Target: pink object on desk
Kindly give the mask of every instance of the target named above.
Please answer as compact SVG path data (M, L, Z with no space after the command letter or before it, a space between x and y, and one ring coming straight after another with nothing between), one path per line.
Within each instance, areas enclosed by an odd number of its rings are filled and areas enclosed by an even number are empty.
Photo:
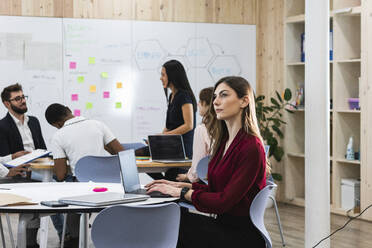
M95 192L106 192L108 189L105 187L96 187L92 190Z

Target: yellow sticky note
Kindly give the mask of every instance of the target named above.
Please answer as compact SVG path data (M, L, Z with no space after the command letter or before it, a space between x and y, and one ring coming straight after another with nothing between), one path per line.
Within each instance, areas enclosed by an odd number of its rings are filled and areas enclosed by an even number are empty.
M93 103L89 102L87 102L86 105L86 109L92 109L93 107Z
M116 86L118 89L121 88L122 88L122 82L118 82L117 81Z
M93 93L97 92L96 91L96 85L90 85L89 91Z
M118 108L122 108L122 103L120 102L116 102L115 107Z
M108 73L106 72L102 72L101 75L102 78L108 78Z
M84 76L78 76L77 79L78 84L79 83L83 83L84 81Z
M95 57L89 57L89 62L87 63L91 64L95 64Z

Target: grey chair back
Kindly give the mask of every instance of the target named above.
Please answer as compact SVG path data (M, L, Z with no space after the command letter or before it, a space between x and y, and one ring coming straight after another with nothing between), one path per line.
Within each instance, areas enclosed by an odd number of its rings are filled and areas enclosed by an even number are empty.
M91 181L96 182L117 183L121 183L119 159L117 155L116 155L112 156L86 156L82 158L76 163L75 170L75 176L79 182L87 182Z
M121 144L125 150L134 149L134 150L145 147L146 145L142 143L121 143Z
M277 187L277 185L273 183L269 184L265 187L257 194L252 202L250 209L250 216L251 220L254 225L260 232L262 236L265 240L267 248L272 248L272 242L264 224L264 215L266 208L267 202L269 199L272 190Z
M95 248L175 248L177 244L180 220L180 209L178 205L174 203L168 203L166 204L150 205L134 206L120 205L107 208L99 213L95 219L92 226L91 235Z
M198 163L196 170L197 174L199 179L205 183L208 184L207 173L208 175L208 167L210 156L205 156L207 157L202 158Z

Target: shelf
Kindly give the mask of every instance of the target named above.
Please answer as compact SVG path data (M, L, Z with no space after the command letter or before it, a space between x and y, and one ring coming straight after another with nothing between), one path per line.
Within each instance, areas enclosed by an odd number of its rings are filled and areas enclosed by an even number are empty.
M347 210L340 208L335 207L332 203L331 205L331 213L340 215L347 216ZM349 214L349 216L355 217L355 216L359 214L360 213L355 213L354 211L350 211Z
M301 15L290 16L286 18L286 23L298 23L305 22L305 15L303 14L299 14Z
M361 61L361 59L359 58L355 58L357 59L346 59L338 60L334 60L334 63L360 63Z
M292 157L305 158L305 154L303 153L288 152L287 155L288 156Z
M360 16L361 14L361 6L357 6L355 7L346 8L334 10L332 12L333 17L334 16Z
M341 159L337 159L335 160L336 162L345 163L359 165L360 165L360 160L353 160Z
M352 114L360 114L361 112L361 110L336 110L335 112L339 113L343 114L341 113Z
M287 66L302 66L306 64L303 62L287 62Z

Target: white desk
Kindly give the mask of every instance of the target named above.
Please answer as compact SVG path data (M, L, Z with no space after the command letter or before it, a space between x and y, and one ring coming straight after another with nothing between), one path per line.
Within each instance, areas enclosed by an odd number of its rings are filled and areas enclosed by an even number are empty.
M62 183L52 182L50 183L28 183L6 184L2 184L1 187L5 188L9 188L12 190L7 190L1 193L11 193L30 198L34 202L39 203L40 201L53 200L57 200L63 197L72 196L76 196L86 194L101 194L92 191L94 187L104 187L108 188L108 192L123 192L122 184L104 183ZM87 213L97 212L101 211L104 207L95 207L75 206L71 205L67 207L59 208L53 208L39 205L29 205L6 207L0 207L0 213L16 213L21 214L18 227L17 244L18 248L26 248L26 226L28 221L32 216L32 214L48 215L58 213L82 213L80 223L80 236L79 247L86 248L88 243L87 240L88 220ZM173 201L177 200L177 198L149 198L148 200L140 202L129 203L126 205L141 205L154 204Z

